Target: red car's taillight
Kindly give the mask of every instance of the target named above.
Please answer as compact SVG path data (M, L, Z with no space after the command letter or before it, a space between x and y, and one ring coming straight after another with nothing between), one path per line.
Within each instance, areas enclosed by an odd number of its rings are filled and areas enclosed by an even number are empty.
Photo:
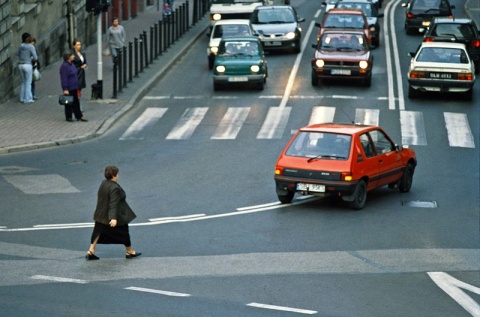
M278 166L278 164L275 168L275 175L283 175L284 168L282 166Z
M353 179L352 174L351 172L342 172L341 176L341 180L346 181L351 181Z

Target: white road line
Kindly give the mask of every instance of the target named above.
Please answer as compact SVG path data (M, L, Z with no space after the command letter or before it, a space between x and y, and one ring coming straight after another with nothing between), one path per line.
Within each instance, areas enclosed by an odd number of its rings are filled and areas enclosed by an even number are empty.
M50 224L34 225L35 228L40 228L45 227L43 228L60 227L78 227L89 226L94 225L91 223L72 223L68 224Z
M279 107L282 108L286 107L286 105L291 94L296 75L297 74L302 57L304 51L307 43L309 41L310 35L314 26L315 22L316 21L312 21L309 26L308 30L303 39L303 41L301 47L301 53L297 54L297 56L291 72L289 78L288 82L286 86L284 94L280 104Z
M187 108L182 116L174 127L167 136L166 139L172 139L177 140L184 139L188 139L194 132L203 119L208 110L208 107L198 107L194 108Z
M336 99L349 99L347 100L354 99L358 99L358 97L357 96L347 95L332 95L331 98Z
M35 275L30 277L32 279L43 280L55 282L74 283L80 284L84 284L89 283L89 281L77 279L68 278L52 276L39 275Z
M230 107L220 123L211 139L235 139L241 128L248 115L250 108L240 107Z
M471 285L454 278L448 274L443 272L428 272L428 274L433 281L446 293L451 297L468 312L475 317L480 317L480 305L464 292L460 289L464 289L474 293L480 295L480 288Z
M395 29L393 21L394 10L391 9L392 1L387 4L385 11L385 16L383 28L384 30L385 49L386 55L387 78L388 96L389 109L394 111L395 107L395 101L393 79L393 74L391 56L391 44L390 35ZM387 17L390 12L390 16L388 19ZM390 22L390 25L387 23Z
M145 96L144 99L149 100L160 100L169 99L172 97L169 95L167 96Z
M312 109L311 117L310 115L309 125L317 123L325 123L334 122L334 118L336 107L316 106Z
M270 107L266 118L261 128L261 129L257 135L257 139L281 139L286 126L287 125L289 116L291 111L291 107L286 107L282 108L278 107Z
M402 138L402 144L415 145L427 145L426 135L424 127L423 114L422 112L414 111L404 111L400 111L400 118Z
M475 148L474 139L473 135L470 128L466 114L458 113L444 112L445 123L448 133L448 138L450 146L454 147L458 147Z
M164 115L168 108L147 108L133 123L124 133L118 140L128 140L143 139L143 136L140 136L140 132L145 128L153 125Z
M158 290L145 288L135 287L127 287L126 290L130 290L144 292L158 294L169 296L180 297L187 297L191 296L190 294L173 292L169 291Z
M397 46L397 33L394 27L395 22L394 13L396 8L402 1L396 1L391 11L391 20L392 30L395 30L395 32L391 32L392 38L392 44L395 64L395 68L397 80L398 99L399 105L399 111L405 110L404 96L403 89L403 84L402 80L403 78L403 74L400 65L399 54L399 50Z
M312 315L317 313L317 311L302 309L280 306L264 304L256 303L252 302L254 303L251 303L247 304L247 306L265 309L276 310L281 311L292 312L302 314Z
M374 125L378 126L379 120L379 116L380 110L378 109L368 109L356 108L355 122L364 124L369 125Z
M188 219L200 217L206 216L206 214L195 214L191 215L182 216L172 217L168 217L154 218L148 219L149 221L154 222L171 220L184 219Z

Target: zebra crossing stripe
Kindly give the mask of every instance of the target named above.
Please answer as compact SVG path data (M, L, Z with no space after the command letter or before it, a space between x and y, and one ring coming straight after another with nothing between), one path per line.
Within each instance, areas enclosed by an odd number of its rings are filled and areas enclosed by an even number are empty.
M199 124L200 124L208 110L208 107L197 107L195 108L188 108L171 131L167 136L166 139L180 140L181 139L188 139L192 135Z
M235 139L241 128L248 115L250 108L240 107L229 107L225 115L220 123L211 139Z
M378 109L356 109L355 121L356 123L360 123L368 125L374 125L378 126L379 120L379 114L380 110Z
M143 139L143 135L140 134L146 127L154 125L160 118L164 115L168 108L147 108L134 122L124 133L120 138L120 140L134 140Z
M462 113L458 113L444 112L444 116L446 127L448 134L448 138L450 146L455 147L475 148L474 140L468 121L466 114Z
M281 107L270 107L266 118L263 124L261 129L257 135L257 139L281 139L287 123L291 111L291 107L279 108Z
M400 117L402 140L402 144L407 145L427 145L426 134L424 128L423 113L416 111L400 111Z
M310 118L309 125L319 123L324 123L333 122L334 120L335 111L336 107L317 106L312 109L311 117Z

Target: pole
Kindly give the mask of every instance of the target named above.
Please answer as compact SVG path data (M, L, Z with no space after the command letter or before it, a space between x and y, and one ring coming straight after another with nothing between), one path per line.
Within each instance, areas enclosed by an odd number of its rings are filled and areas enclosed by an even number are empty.
M97 56L98 60L97 65L97 98L99 99L103 99L103 71L102 50L102 14L100 11L97 15Z

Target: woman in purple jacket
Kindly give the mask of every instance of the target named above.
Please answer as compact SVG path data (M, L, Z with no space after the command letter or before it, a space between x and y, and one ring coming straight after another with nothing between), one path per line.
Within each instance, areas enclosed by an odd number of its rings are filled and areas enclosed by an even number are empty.
M74 103L65 105L65 113L66 121L73 122L72 117L72 111L75 116L76 120L86 122L89 120L84 119L82 113L80 109L80 105L78 95L79 84L78 80L77 71L75 67L72 63L74 59L74 55L72 51L68 51L63 54L64 61L60 68L60 73L61 85L64 95L70 95L74 97Z

